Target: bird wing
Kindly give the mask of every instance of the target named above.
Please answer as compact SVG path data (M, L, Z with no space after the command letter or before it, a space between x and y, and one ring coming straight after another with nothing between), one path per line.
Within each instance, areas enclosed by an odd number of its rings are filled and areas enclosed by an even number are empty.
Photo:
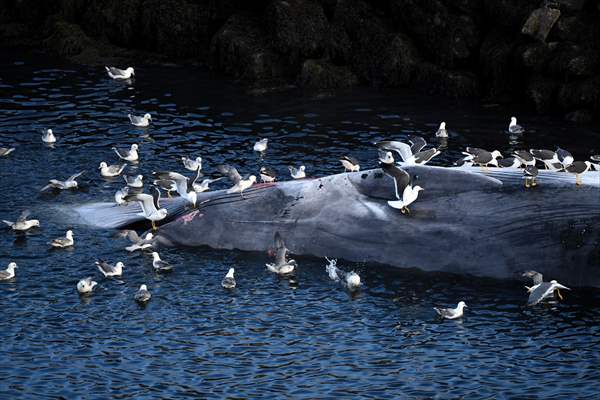
M522 273L522 276L531 278L533 281L534 285L538 285L542 283L543 283L543 276L542 274L538 272L533 270L529 270Z
M377 143L377 146L382 149L388 150L395 151L401 156L402 160L406 162L412 157L413 153L410 146L405 143L397 141L384 141Z
M547 297L553 292L554 288L549 282L543 282L536 287L534 287L529 296L527 304L531 306L537 304L542 301Z
M275 246L276 250L275 265L281 265L286 263L287 248L285 246L284 240L279 232L276 232L275 237Z
M221 174L227 176L236 186L242 179L242 178L237 170L233 167L225 164L226 165L219 165L218 164L217 169Z
M156 211L154 204L154 197L148 194L142 193L138 194L128 195L124 197L124 201L135 201L139 202L145 215L149 215Z
M85 173L85 171L81 171L81 172L75 174L71 176L66 180L68 181L72 181L76 179L80 176Z
M357 165L359 163L357 159L353 157L349 156L342 156L341 159L349 162L354 165Z
M413 154L415 154L419 152L425 147L427 143L426 142L421 136L411 135L409 138L409 143L411 143L411 150Z
M111 148L115 151L115 152L120 158L124 158L128 156L129 155L127 150L122 150L116 147Z
M436 148L433 148L419 152L418 153L414 155L415 161L415 162L420 163L425 163L429 161L440 153Z
M411 178L409 174L404 170L394 165L390 164L382 164L381 168L383 172L394 179L396 199L402 199L399 193L403 193L405 189L410 183Z
M152 193L153 201L154 206L157 210L160 209L160 202L161 194L160 190L156 187L153 187Z
M17 219L16 223L17 222L24 222L28 219L26 218L32 213L28 210L24 210Z
M176 191L182 196L188 193L188 178L181 174L174 172L155 172L152 174L160 179L165 179L174 181L176 186Z
M125 71L115 67L105 66L106 71L111 73L112 75L117 76L123 76L125 75Z
M127 230L126 233L126 235L129 241L133 243L138 243L141 239L135 230Z

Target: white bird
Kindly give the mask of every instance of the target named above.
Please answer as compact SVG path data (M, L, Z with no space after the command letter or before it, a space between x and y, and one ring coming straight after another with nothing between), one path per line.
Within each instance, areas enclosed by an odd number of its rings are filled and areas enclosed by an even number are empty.
M287 261L287 256L288 250L285 246L285 244L279 232L275 233L275 250L276 248L275 262L265 264L268 270L279 275L287 275L292 273L297 266L296 260L291 259Z
M88 277L78 281L77 285L77 289L80 294L88 294L92 292L94 288L97 284L97 282L92 280L92 277Z
M100 272L106 277L121 276L123 272L124 264L120 261L113 265L101 260L95 262L96 265Z
M102 176L105 177L114 177L120 175L126 166L126 164L120 165L106 165L108 164L104 161L100 163L99 168Z
M192 186L195 192L198 193L204 192L210 189L209 186L211 184L224 178L222 177L215 179L205 179L200 183L199 184L194 182Z
M388 151L394 151L399 154L404 164L411 165L420 164L424 165L433 158L441 153L440 151L435 148L431 148L426 150L421 149L427 144L421 137L414 137L415 144L411 146L405 143L397 141L384 141L376 143L377 147L381 150Z
M360 166L358 161L356 158L348 156L343 156L340 160L340 161L343 166L345 170L345 171L356 172L360 171Z
M157 230L156 222L166 218L168 211L164 208L160 208L160 191L155 187L153 191L153 195L145 194L144 193L138 194L128 195L123 199L126 201L137 201L140 205L142 209L142 213L136 214L142 216L151 221L153 229Z
M72 230L67 230L65 237L58 238L53 240L50 244L52 247L57 248L63 248L70 247L74 245L74 239Z
M7 267L6 270L1 270L0 273L0 281L10 280L11 279L15 277L15 271L18 267L16 263L14 262L10 262Z
M261 153L267 150L268 140L266 137L265 139L261 139L254 144L253 149L256 153L257 152Z
M48 144L52 144L56 142L56 138L53 133L52 129L48 129L44 131L42 131L42 140L43 142Z
M71 176L64 181L60 181L55 179L50 180L48 185L41 189L42 192L51 188L54 189L64 190L77 188L78 186L76 179L86 171L83 171Z
M470 161L474 164L479 164L482 168L486 167L490 164L498 167L498 163L497 158L503 158L502 154L497 150L490 152L481 148L467 147L466 151L462 152L466 157L462 159L465 161Z
M560 299L563 299L559 289L571 290L569 288L559 283L555 279L548 282L543 282L543 276L540 272L530 270L523 273L522 276L529 277L533 279L533 287L526 287L529 294L527 306L532 306L552 297L553 297L555 292Z
M113 151L118 155L118 157L124 160L131 162L135 162L139 160L138 145L134 143L134 144L131 145L129 150L122 150L115 147L112 147Z
M114 67L105 66L105 69L109 77L116 80L124 80L129 79L133 76L135 76L135 73L134 68L130 67L124 70Z
M264 183L271 183L275 181L277 177L277 175L276 171L272 168L267 166L262 166L264 167L261 167L259 172L261 180Z
M557 157L559 161L562 165L565 168L569 166L575 161L574 158L570 152L566 150L559 147L558 147L555 153L556 153Z
M130 187L126 186L116 192L114 198L115 196L115 203L118 205L123 205L127 204L127 202L124 198L129 194L129 188Z
M395 209L399 209L403 214L410 213L408 206L418 199L418 193L424 189L417 185L412 187L410 176L406 171L393 164L381 163L380 167L384 173L391 177L394 181L395 196L399 200L393 201L387 201L388 205ZM400 191L402 191L402 196L400 196Z
M131 242L133 244L125 248L129 252L133 252L137 250L144 250L153 246L154 240L154 235L150 232L146 234L144 238L139 237L136 232L132 230L127 231L127 237Z
M157 252L153 252L152 254L153 258L153 266L154 270L158 272L163 271L170 271L173 269L172 265L167 262L162 260Z
M189 158L185 157L181 157L182 162L184 166L187 170L193 171L197 171L202 169L202 157L197 157L194 159Z
M378 158L381 163L386 164L393 164L395 160L391 152L389 151L379 150L378 153Z
M336 282L339 282L350 291L356 291L360 287L361 283L360 277L355 271L346 272L337 267L337 259L328 259L326 256L328 263L326 266L326 270L330 278L331 279Z
M34 227L40 227L40 221L36 219L27 220L27 218L30 214L30 210L24 210L20 215L15 222L4 220L2 221L9 226L15 231L22 231L20 232L26 231Z
M142 188L143 186L143 177L142 175L138 175L134 177L123 175L123 177L127 185L128 186L134 188Z
M135 301L142 304L148 302L151 298L151 294L148 290L146 285L142 284L139 289L136 293L134 297Z
M436 137L447 138L448 136L448 134L446 128L446 124L445 122L441 122L437 131L436 132Z
M299 168L297 168L293 166L288 166L288 168L290 172L291 177L294 179L301 179L306 177L305 168L304 164L303 166L302 164Z
M152 116L148 113L147 113L142 117L131 114L128 114L129 119L131 124L137 127L145 127L149 126L149 125L152 120Z
M228 272L222 281L221 284L223 288L230 289L235 288L236 284L236 282L234 278L234 268L230 268Z
M508 132L512 134L520 134L524 132L525 131L523 127L522 126L517 124L517 120L516 117L511 117L511 120L508 128Z
M15 148L8 148L0 147L0 157L8 156L9 154L15 150Z
M170 172L154 172L152 175L160 180L169 180L175 182L175 188L177 193L190 204L195 207L197 200L197 194L192 187L188 186L188 178L181 174L174 172ZM197 173L200 173L199 169Z
M227 165L218 165L217 170L222 174L226 176L231 180L234 185L226 191L229 193L239 193L243 199L243 191L251 187L256 181L256 177L252 174L248 179L244 180L239 173L234 167Z
M468 308L464 301L460 301L456 308L442 308L434 307L434 309L441 318L448 319L456 319L462 317L464 312L464 308Z

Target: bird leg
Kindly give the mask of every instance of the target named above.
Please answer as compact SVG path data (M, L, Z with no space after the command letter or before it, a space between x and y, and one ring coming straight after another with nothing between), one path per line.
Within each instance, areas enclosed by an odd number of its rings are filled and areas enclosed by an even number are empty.
M580 177L580 176L578 173L576 176L576 185L578 185L578 186L582 184Z
M151 221L153 230L154 231L158 230L158 229L154 220Z
M558 296L561 301L564 299L562 295L561 294L559 289L556 289L556 292Z
M406 207L402 207L400 211L401 211L402 214L410 214L410 209L409 211L408 207L404 206Z
M525 188L529 188L530 187L529 178L525 178Z
M167 191L167 195L169 199L170 198L173 196L171 196L171 192L169 191Z
M537 186L536 178L534 176L531 180L531 186L535 187L536 186Z
M243 191L240 191L241 198L244 199L245 199L243 195Z

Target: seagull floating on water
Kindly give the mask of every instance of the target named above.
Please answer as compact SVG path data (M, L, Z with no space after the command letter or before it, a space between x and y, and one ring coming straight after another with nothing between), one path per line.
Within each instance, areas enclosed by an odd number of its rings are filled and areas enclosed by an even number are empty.
M435 136L438 137L443 138L447 138L448 136L448 134L446 128L446 124L445 122L441 122L437 131L436 132Z
M105 66L105 69L109 77L116 80L123 80L130 79L133 75L134 77L135 73L134 68L130 67L124 70L115 67Z
M297 266L296 260L291 259L287 261L287 256L288 250L285 246L283 239L278 231L275 235L275 250L276 248L275 262L265 264L268 270L279 275L287 275L292 273Z
M112 147L113 151L117 154L118 157L124 160L131 162L135 162L139 160L138 145L134 143L135 144L132 144L129 150L122 150L115 147Z
M539 272L530 270L523 273L522 276L532 278L533 282L533 287L526 287L529 294L527 306L533 306L551 297L553 298L555 291L559 299L563 299L559 289L571 290L569 288L559 283L555 280L548 282L543 282L543 275Z
M11 153L16 149L14 148L8 148L0 147L0 157L8 156Z
M464 308L468 308L464 301L460 301L456 308L442 308L434 307L434 309L439 316L445 319L450 319L450 320L459 318L463 316L464 312Z
M399 200L393 201L389 201L387 202L390 207L400 210L403 214L410 213L408 206L418 199L418 193L424 189L418 185L414 186L411 185L411 179L409 173L393 164L393 157L391 163L381 162L380 166L383 172L394 180L395 197ZM402 192L402 196L400 196L400 192Z
M106 177L114 177L120 175L125 168L127 164L119 165L106 165L108 164L104 161L100 163L99 167L101 174L101 176Z
M262 139L261 139L254 144L253 149L256 152L262 153L267 150L268 143L268 139L266 138Z
M153 189L153 195L142 193L138 194L128 195L123 199L126 201L137 201L140 205L142 209L142 213L136 214L142 216L151 221L153 230L157 230L156 222L166 218L168 213L166 208L160 208L160 192L155 186Z
M64 190L77 188L78 186L76 179L80 176L86 172L83 171L71 176L64 181L60 181L55 179L50 180L48 185L41 189L42 192L47 190L51 188L54 189Z
M197 171L202 169L202 157L197 157L194 159L189 158L185 157L181 157L182 162L184 166L187 170L193 171Z
M592 166L592 164L588 161L574 161L564 169L570 173L575 174L576 178L576 185L580 185L582 184L581 179L581 175L587 172Z
M524 128L520 125L517 124L517 118L515 117L511 117L511 120L509 124L508 131L509 133L514 134L521 134L525 132Z
M129 188L130 187L126 186L116 192L114 198L115 196L115 203L118 205L126 205L127 203L128 202L124 199L129 193Z
M53 240L50 244L52 247L57 248L65 248L70 247L74 245L74 241L73 234L72 230L67 230L65 237L58 238Z
M153 259L153 267L155 271L159 272L163 272L170 271L173 269L172 265L165 261L161 260L160 256L159 256L158 252L154 252L152 253Z
M106 277L121 276L123 272L124 264L119 261L114 266L102 260L97 260L95 264L101 273Z
M147 288L146 284L142 284L136 293L134 297L135 301L142 304L146 303L152 298L151 294Z
M276 172L273 168L266 166L262 166L259 172L261 180L264 183L271 183L275 181L277 176Z
M77 291L81 294L91 294L94 288L97 284L97 282L92 280L92 277L88 277L78 281L77 286Z
M221 283L222 287L226 289L231 289L235 288L236 284L236 282L234 278L234 272L235 272L234 268L230 268Z
M139 237L135 231L131 230L126 230L126 235L132 244L125 248L128 252L133 252L139 250L144 250L152 247L154 242L154 235L149 231L143 238Z
M16 263L14 262L10 262L5 270L1 270L0 273L0 281L10 280L11 279L15 277L15 271L18 267Z
M153 176L157 177L160 181L169 180L175 182L175 189L180 196L184 199L190 204L195 207L197 200L197 194L192 187L188 187L188 178L181 174L174 172L154 172Z
M243 191L251 187L256 181L256 177L252 174L248 179L244 180L239 173L236 168L228 165L218 165L217 169L222 175L227 176L234 185L226 191L229 193L239 193L243 199Z
M326 266L326 271L331 279L336 282L339 282L350 291L357 291L361 284L360 276L355 271L346 272L337 267L337 259L329 259L326 257L328 263Z
M24 210L20 215L15 222L8 221L6 220L2 220L5 224L12 228L12 230L21 232L26 231L34 227L40 227L40 221L36 219L27 220L27 218L30 214L30 210Z
M294 179L301 179L306 178L305 167L306 166L302 165L298 168L297 168L293 166L288 166L288 168L290 172L291 177Z
M137 127L145 127L149 126L149 125L152 120L152 116L148 113L147 113L142 117L131 114L128 114L129 119L131 124Z
M347 171L352 172L356 172L360 171L360 166L358 161L356 158L348 156L343 156L340 160L341 163L344 167L345 172Z
M52 129L47 129L44 131L43 129L42 134L42 141L47 144L52 144L56 142L56 138L53 133Z
M123 177L127 185L128 186L134 188L142 188L143 186L143 177L142 175L138 175L134 177L129 176L127 175L123 175Z

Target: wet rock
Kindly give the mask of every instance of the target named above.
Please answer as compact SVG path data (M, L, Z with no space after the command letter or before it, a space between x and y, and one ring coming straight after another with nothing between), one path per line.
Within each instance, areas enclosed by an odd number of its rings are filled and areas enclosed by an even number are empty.
M31 40L30 35L29 29L25 24L19 23L5 23L0 25L0 45L4 47L12 47L32 45L37 43L37 41Z
M83 14L83 25L90 36L98 38L104 38L108 40L112 43L120 46L139 47L143 44L140 34L141 27L140 22L142 6L142 0L98 0L91 1Z
M600 63L600 56L597 50L571 43L557 43L554 47L548 66L548 71L558 76L570 76L577 77L592 76L598 74Z
M474 74L469 72L448 70L431 63L425 62L421 62L415 70L414 86L427 90L430 94L440 94L453 97L473 97L479 94L477 78Z
M357 76L346 66L335 66L327 60L317 60L309 59L303 63L299 79L299 83L302 87L314 90L332 90L350 87L358 85L359 81Z
M581 14L576 16L561 16L555 25L550 35L553 41L554 40L576 42L580 43L598 41L598 31L597 16L590 16Z
M400 34L396 34L385 51L382 66L383 79L385 84L392 87L409 85L413 77L415 69L420 61L418 53L412 42L407 36Z
M279 52L288 55L294 63L301 58L319 57L323 51L324 38L328 33L328 21L320 4L309 0L274 0L267 9L266 16L268 31L272 39L273 47Z
M513 71L512 56L514 45L505 40L505 35L501 32L492 32L486 36L480 50L481 78L483 86L483 92L492 100L496 101L508 99L513 92L518 80Z
M527 87L526 92L527 97L534 103L537 112L542 113L548 112L554 109L556 105L556 94L559 87L559 82L551 78L545 77L537 74L536 76L532 77Z
M285 83L290 77L290 68L281 56L276 53L270 46L270 40L262 29L263 23L259 16L248 14L237 14L231 16L220 30L214 36L211 43L210 55L212 66L218 69L254 86L275 86Z
M511 35L515 32L519 32L525 22L534 9L538 8L539 3L519 0L488 0L482 1L486 20L488 24L492 25L496 29L503 30Z
M594 118L594 114L592 110L590 109L581 109L566 114L564 119L577 123L586 123L591 122Z
M546 7L542 7L535 10L531 13L521 30L522 33L540 41L544 42L556 22L561 14L560 10Z
M554 3L558 5L562 8L569 10L573 10L577 11L582 10L582 9L585 4L587 0L553 0L553 4Z
M45 41L47 46L60 56L65 57L71 57L79 54L92 42L89 38L83 31L79 25L69 23L62 20L57 20L52 27L52 33Z
M598 105L600 102L600 75L587 79L564 83L560 88L558 94L558 102L565 110L573 110L592 107L597 109Z
M536 72L543 71L552 55L553 49L554 46L541 42L534 42L521 45L516 51L521 62L521 65Z

